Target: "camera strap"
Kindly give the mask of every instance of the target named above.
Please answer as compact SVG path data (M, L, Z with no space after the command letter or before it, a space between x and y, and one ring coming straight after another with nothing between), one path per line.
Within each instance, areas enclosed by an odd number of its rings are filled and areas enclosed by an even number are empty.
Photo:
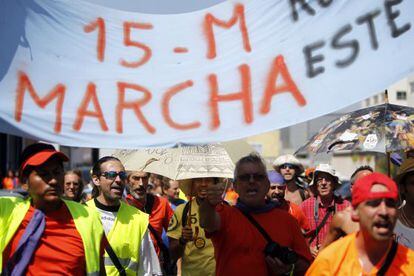
M244 211L239 208L236 207L236 209L238 209L256 228L262 235L266 240L268 243L273 242L274 242L268 234L256 220L248 213Z

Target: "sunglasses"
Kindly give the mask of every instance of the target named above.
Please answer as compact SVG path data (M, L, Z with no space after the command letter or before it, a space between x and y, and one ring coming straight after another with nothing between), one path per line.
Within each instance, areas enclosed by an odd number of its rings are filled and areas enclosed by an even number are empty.
M262 174L258 173L254 173L250 174L243 174L238 176L237 179L241 181L246 182L251 181L249 180L253 179L253 181L264 181L262 180L266 179L267 175Z
M117 176L119 176L121 180L126 180L127 178L127 173L124 171L117 172L115 171L109 171L101 173L101 175L110 180L112 180L116 179Z
M394 199L388 198L379 198L381 199L368 200L366 203L366 205L373 207L377 207L384 201L386 206L390 208L396 208L398 204Z
M282 169L295 169L296 167L296 166L292 164L286 163L287 164L283 164L279 167Z

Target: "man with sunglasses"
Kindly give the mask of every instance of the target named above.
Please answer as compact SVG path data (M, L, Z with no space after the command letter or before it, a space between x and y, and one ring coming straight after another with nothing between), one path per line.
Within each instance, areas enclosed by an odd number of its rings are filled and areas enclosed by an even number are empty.
M304 172L303 166L296 157L290 154L286 154L278 157L273 163L273 167L276 172L280 173L283 177L285 181L286 186L285 199L298 205L299 205L310 196L305 183L299 180L299 175Z
M68 157L55 149L52 145L41 143L35 143L25 148L21 155L20 175L28 185L29 198L25 199L14 197L0 197L0 263L2 275L98 275L103 267L101 244L103 230L97 213L83 205L75 202L62 199L64 175L63 162L68 161Z
M359 223L360 229L357 233L350 234L343 238L334 242L322 251L315 260L307 272L307 275L414 275L414 251L402 245L395 242L393 238L393 231L396 223L398 212L397 206L398 198L398 191L396 183L388 177L382 174L375 172L357 180L352 190L352 204L353 208L352 219Z
M266 167L261 157L255 154L251 154L240 159L237 163L235 169L235 189L239 196L236 206L229 206L222 203L221 188L213 184L208 186L207 197L200 205L200 224L206 232L207 237L211 237L215 249L216 265L216 275L281 275L287 273L303 274L309 265L311 257L307 244L295 219L285 211L277 208L276 204L266 201L265 196L269 189L269 182L266 172ZM249 216L259 224L270 238L272 242L267 239L263 235L248 217ZM287 251L296 253L297 259L286 262L280 261L287 256ZM272 251L269 247L276 244L290 249L282 252L275 249L280 247L274 246Z
M304 201L300 206L308 220L311 230L306 234L310 247L311 253L315 258L318 253L322 243L327 235L332 218L336 212L341 211L350 206L349 202L338 197L334 194L335 189L340 185L338 177L336 175L336 171L328 164L319 164L315 169L312 182L311 182L310 186L313 192L314 196Z
M302 231L306 232L310 230L309 224L303 212L299 206L294 203L289 201L285 199L285 194L286 186L284 182L284 179L282 175L274 171L268 171L267 175L270 182L270 187L268 192L266 196L267 200L275 203L282 209L286 211L296 219L298 223L302 230Z
M144 275L160 275L162 274L159 264L158 258L148 232L148 215L129 205L123 202L122 198L127 178L127 174L120 160L111 156L106 156L98 160L94 165L92 171L92 179L94 186L93 199L87 202L87 205L99 211L101 217L101 221L109 244L105 249L105 268L107 275L119 275L124 272L129 275L133 274Z

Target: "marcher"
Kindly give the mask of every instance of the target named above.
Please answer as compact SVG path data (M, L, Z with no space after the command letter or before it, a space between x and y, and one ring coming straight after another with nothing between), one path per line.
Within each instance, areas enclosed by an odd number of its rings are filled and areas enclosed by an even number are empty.
M156 253L148 233L148 215L125 203L121 200L125 186L127 174L120 160L111 156L106 156L98 160L94 165L92 171L92 179L95 190L93 199L87 202L87 205L96 210L99 211L105 234L109 243L105 249L105 268L107 275L119 275L122 269L128 274L149 275L162 275L161 271ZM115 253L115 257L109 255L111 249ZM116 266L116 261L118 261L122 268Z
M239 196L236 206L229 206L222 203L222 188L212 182L208 187L208 198L202 202L200 208L200 224L206 231L207 237L211 237L214 246L216 259L216 275L279 275L287 273L303 274L308 267L311 257L307 244L295 219L285 211L277 208L274 203L266 203L265 196L270 187L266 172L266 167L260 156L251 154L240 159L237 163L235 169L235 188ZM259 226L267 233L268 239L259 231Z
M85 206L73 201L62 200L63 184L64 177L63 162L68 161L68 157L56 150L51 144L37 143L26 147L21 156L20 174L28 184L30 198L25 200L18 197L0 197L0 263L2 267L2 275L98 275L103 264L101 242L103 231L98 214Z
M185 205L181 205L176 208L174 215L171 220L167 235L168 235L171 255L174 260L182 259L181 264L181 270L183 276L189 275L194 276L215 275L215 267L214 250L213 245L210 239L206 238L204 231L200 226L199 209L199 205L206 196L207 188L210 183L216 183L220 180L217 178L196 178L183 181L181 187L192 186L191 188L184 191L189 197L191 195L195 197ZM188 213L190 209L191 213L189 217ZM224 193L224 185L223 190Z
M149 225L150 235L154 245L155 249L165 273L171 266L169 258L169 252L166 244L163 243L162 236L163 231L167 231L170 219L173 215L173 211L167 199L152 194L148 192L149 173L141 171L132 171L128 173L127 184L129 193L126 198L126 202L131 205L148 214L149 216Z
M343 210L351 204L347 201L334 195L334 190L340 185L339 180L334 169L328 164L319 164L315 169L313 179L310 186L313 190L314 196L304 201L301 205L303 211L308 220L311 230L306 234L310 247L311 253L315 258L318 253L320 248L328 232L330 223L331 223L333 215L337 212Z
M285 194L285 199L298 205L299 205L310 196L305 183L299 180L298 176L304 172L304 168L297 158L290 154L286 154L279 157L273 162L273 168L284 177L285 183L287 187Z
M171 209L175 210L177 206L186 203L186 201L180 198L179 197L179 193L180 191L179 186L179 182L175 180L170 179L166 177L164 177L162 181L162 191L163 197L167 199L169 201Z
M77 202L84 203L83 198L83 190L84 186L82 178L82 174L81 171L77 170L70 170L65 172L64 177L64 193L63 195L65 199L72 200Z
M359 223L360 230L341 239L336 241L323 250L322 250L309 269L306 274L309 275L414 275L414 251L398 243L393 240L393 231L397 219L398 213L397 207L398 203L398 192L396 184L393 180L382 174L375 172L356 181L352 191L352 204L353 208L352 219Z
M7 172L6 178L5 176L2 181L3 187L3 189L8 190L12 190L17 188L19 183L18 178L15 177L15 174L13 170L9 169Z
M284 182L284 179L282 175L274 171L268 171L267 175L270 182L270 187L266 197L267 200L276 203L278 207L286 211L296 219L303 232L306 232L310 230L309 224L303 212L299 206L285 199L285 194L286 186Z
M341 211L335 213L329 226L328 234L324 240L320 249L323 249L336 240L346 235L357 232L359 229L359 224L353 221L351 216L352 214L352 206L350 206ZM351 176L350 188L352 192L352 187L357 180L373 172L373 169L369 166L360 166L355 170Z
M400 243L414 250L414 159L410 158L403 162L399 170L396 180L399 187L400 196L403 201L403 205L400 210L398 218L394 232L396 235L396 240Z

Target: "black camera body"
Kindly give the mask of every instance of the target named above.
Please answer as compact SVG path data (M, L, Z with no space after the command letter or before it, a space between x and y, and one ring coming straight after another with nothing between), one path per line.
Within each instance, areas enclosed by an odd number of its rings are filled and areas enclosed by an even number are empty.
M274 242L268 242L264 250L265 256L269 256L278 258L281 261L285 264L291 265L295 263L298 259L298 256L296 252L287 247L281 246L278 244Z

